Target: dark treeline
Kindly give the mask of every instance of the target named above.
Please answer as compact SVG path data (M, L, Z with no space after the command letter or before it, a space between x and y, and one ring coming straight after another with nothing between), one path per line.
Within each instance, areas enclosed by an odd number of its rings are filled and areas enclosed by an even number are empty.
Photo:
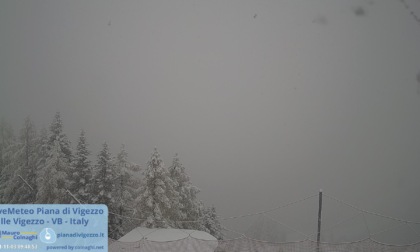
M145 168L128 161L128 155L123 144L120 151L115 157L110 153L107 143L103 143L102 148L96 157L96 161L92 162L84 130L82 130L78 139L76 148L72 149L70 142L63 130L63 125L60 113L56 113L48 130L44 128L38 132L29 117L25 119L23 126L16 136L12 127L3 119L0 123L0 204L26 204L30 203L45 204L106 204L110 212L108 226L110 238L117 239L137 226L142 226L152 228L179 228L201 230L208 232L218 239L222 238L221 227L214 207L207 207L196 197L200 190L192 184L188 175L176 154L170 167L165 167L157 149L155 148Z

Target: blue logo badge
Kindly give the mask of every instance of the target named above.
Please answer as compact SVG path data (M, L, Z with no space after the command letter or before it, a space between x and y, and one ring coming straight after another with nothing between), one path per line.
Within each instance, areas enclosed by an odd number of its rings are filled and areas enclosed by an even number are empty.
M45 228L40 232L39 236L41 241L48 244L55 243L57 239L57 237L55 231L51 228Z

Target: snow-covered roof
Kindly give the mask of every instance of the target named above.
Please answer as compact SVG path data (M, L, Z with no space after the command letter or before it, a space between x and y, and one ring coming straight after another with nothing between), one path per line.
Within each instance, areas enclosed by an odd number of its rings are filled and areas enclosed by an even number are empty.
M152 229L141 227L137 227L119 239L118 241L123 242L134 242L142 240L142 239L152 241L163 242L170 241L174 241L190 237L201 240L212 241L217 241L217 239L213 236L208 233L203 231L182 229Z
M202 231L181 229L150 229L141 227L137 227L118 240L109 244L109 251L112 252L122 251L145 252L176 252L180 251L187 252L214 252L218 246L218 242L217 239L208 233Z

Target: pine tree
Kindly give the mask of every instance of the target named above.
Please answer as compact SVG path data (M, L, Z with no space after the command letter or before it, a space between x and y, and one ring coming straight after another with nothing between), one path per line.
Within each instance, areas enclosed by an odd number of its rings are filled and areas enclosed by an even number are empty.
M69 198L66 189L68 185L67 175L65 171L70 169L68 161L61 149L60 143L57 139L53 143L53 147L49 146L48 156L45 161L45 166L41 169L39 171L37 179L37 183L38 191L36 197L37 198L36 202L40 204L50 204L65 203L69 203Z
M118 200L116 203L119 215L128 216L133 215L135 206L134 202L140 190L140 187L142 183L141 178L141 170L139 165L132 163L127 160L128 155L123 144L120 152L117 156L116 163L116 169L119 178L116 187L115 196ZM136 221L131 220L126 218L119 218L119 224L122 229L120 230L121 234L125 233L132 230L133 228L137 227Z
M55 177L52 179L57 181L57 185L58 187L56 191L58 199L53 199L42 195L45 191L41 192L41 196L37 194L37 200L46 199L50 202L69 203L72 201L72 197L67 192L71 183L70 183L69 179L71 175L72 167L72 153L69 140L63 131L61 116L59 112L57 112L50 126L50 133L48 137L47 152L47 156L45 160L45 166L39 170L39 175L44 174L49 170L53 172ZM39 182L45 180L41 177L37 183L38 187L41 186L46 187L46 185L40 185ZM49 196L53 196L53 194L49 195ZM56 170L56 173L53 171Z
M64 156L69 164L72 162L72 157L71 144L66 135L63 131L63 125L60 113L58 112L54 115L54 119L50 126L50 131L49 142L48 142L51 148L54 146L54 141L58 141L59 142L61 151L64 153ZM66 171L67 174L71 171Z
M48 133L48 132L46 128L42 128L37 139L37 146L36 151L37 155L36 170L36 176L39 177L42 170L45 169L47 160L49 155ZM38 186L38 180L37 178L36 185ZM36 202L38 202L38 199L36 199ZM36 196L38 197L38 192Z
M112 159L107 143L106 142L102 145L102 149L99 153L97 157L97 163L94 169L94 196L91 203L104 204L111 205L113 199L112 196L112 192L114 191L115 183L114 179L115 175Z
M4 165L3 158L3 154L9 145L15 141L12 127L6 122L4 118L2 118L0 122L0 174Z
M190 178L186 172L184 166L180 163L177 153L173 159L172 165L169 168L170 175L172 180L174 181L175 189L178 193L180 198L179 213L179 222L175 223L177 228L192 229L197 229L198 227L197 222L181 222L184 221L197 221L199 217L200 202L197 198L197 194L201 191L196 187L191 184Z
M138 212L141 213L140 217L147 219L140 225L150 228L166 228L175 226L173 220L176 220L178 215L176 212L178 210L179 198L178 194L174 189L174 184L156 148L155 148L148 163L144 176L144 180L140 196L136 199Z
M91 201L92 194L90 191L92 179L92 172L91 163L89 159L90 152L87 147L85 132L82 130L80 134L73 162L72 169L69 180L71 181L70 190L76 199L71 200L74 203L90 203Z
M6 185L5 194L8 198L8 203L13 204L22 204L35 202L37 190L36 181L36 165L38 156L37 155L37 139L35 127L28 116L25 120L24 126L21 131L19 141L16 145L15 157L13 160L15 169L13 171Z
M117 215L116 216L118 220L115 229L115 237L118 238L125 234L127 231L131 231L135 227L133 221L126 218L122 218L121 216L128 216L133 214L134 204L133 205L137 193L138 193L141 182L140 177L140 169L139 165L131 163L127 159L128 155L123 144L119 153L116 158L115 162L115 166L116 178L113 196L115 200L115 208Z
M12 175L15 168L15 164L14 159L15 161L16 145L16 141L14 136L12 127L2 118L0 125L0 203L8 203L8 195L5 195L4 189L6 189L6 185Z
M125 149L125 148L124 144L123 146L122 144L120 152L117 156L115 164L115 169L117 176L117 181L116 181L114 194L116 199L117 199L116 204L116 206L118 210L118 214L123 215L124 215L125 209L124 211L125 205L125 204L129 202L130 201L129 197L132 195L127 195L127 191L126 188L129 178L130 180L130 175L128 172L128 166L129 164L127 160L128 156L128 154Z
M103 204L107 205L110 213L115 213L115 198L114 200L115 184L117 179L116 175L115 168L111 155L109 151L107 143L104 143L102 149L98 155L97 163L94 169L93 189L92 191L94 195L92 199L92 203L97 204ZM109 215L108 223L109 237L115 239L118 233L118 217L113 214Z
M128 212L127 206L132 202L132 196L127 189L127 185L130 179L130 176L128 168L129 164L127 160L128 155L125 149L124 145L122 145L121 150L117 157L115 165L117 177L117 181L116 181L114 193L115 203L115 209L117 210L118 216L116 216L117 220L115 229L114 234L117 239L124 235L124 226L126 219L122 218L122 216L126 216Z
M204 207L202 210L200 218L201 230L209 233L215 237L220 240L224 238L221 232L222 228L218 217L216 213L216 210L214 206L210 207Z

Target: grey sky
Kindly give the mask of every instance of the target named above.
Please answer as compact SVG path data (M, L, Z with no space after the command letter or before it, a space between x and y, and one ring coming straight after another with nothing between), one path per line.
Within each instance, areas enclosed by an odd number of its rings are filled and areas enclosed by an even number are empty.
M50 123L56 110L62 113L65 130L74 145L81 128L85 130L89 144L95 156L102 141L107 141L115 154L123 142L132 161L143 164L147 161L154 146L158 147L168 165L177 151L196 185L202 189L201 197L207 204L215 204L221 215L227 216L257 211L316 193L321 187L328 193L362 207L405 219L420 220L420 204L418 200L420 169L420 98L416 76L420 70L420 24L410 12L420 14L420 1L405 0L412 10L407 10L402 2L390 0L372 1L303 0L261 1L192 1L0 1L0 114L17 128L21 127L25 116L30 115L39 128Z

